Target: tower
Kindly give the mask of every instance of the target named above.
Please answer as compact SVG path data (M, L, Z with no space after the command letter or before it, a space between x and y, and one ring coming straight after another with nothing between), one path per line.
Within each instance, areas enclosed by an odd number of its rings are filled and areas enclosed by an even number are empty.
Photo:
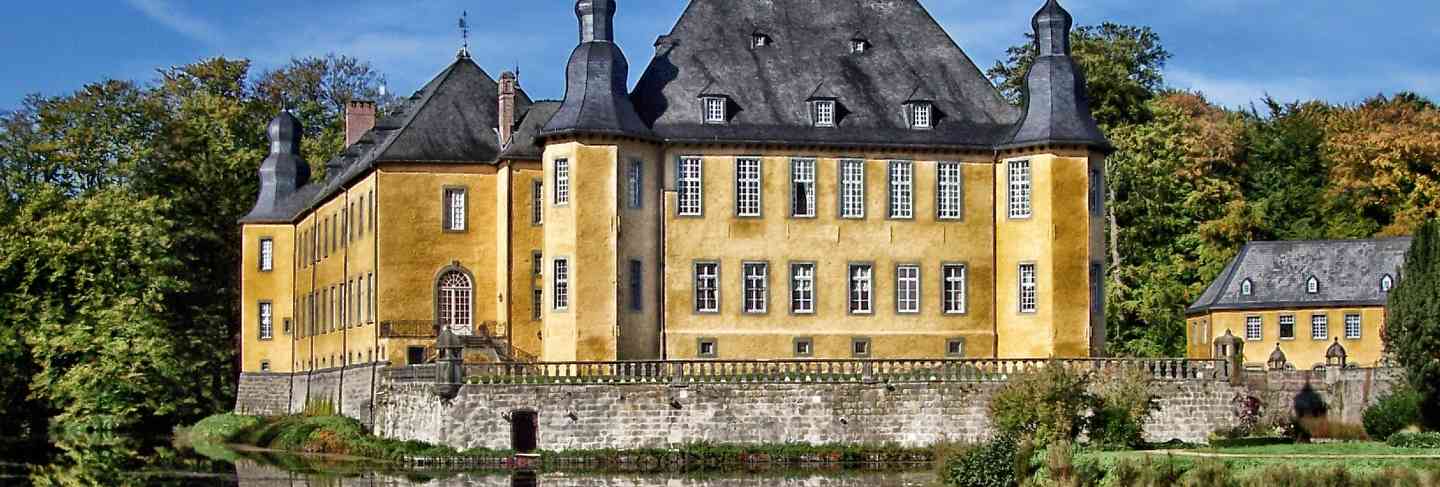
M544 237L545 281L542 360L550 361L640 359L659 357L660 316L659 295L660 240L659 153L652 132L638 117L627 92L628 63L612 37L616 0L579 0L575 7L579 28L579 43L568 61L565 99L540 134L544 142Z
M1009 143L1001 145L995 173L996 207L996 332L999 357L1071 357L1094 356L1103 353L1105 334L1103 281L1105 272L1103 227L1104 203L1104 158L1112 149L1091 115L1083 74L1071 56L1070 33L1073 19L1056 0L1050 0L1033 16L1036 56L1025 80L1025 111Z

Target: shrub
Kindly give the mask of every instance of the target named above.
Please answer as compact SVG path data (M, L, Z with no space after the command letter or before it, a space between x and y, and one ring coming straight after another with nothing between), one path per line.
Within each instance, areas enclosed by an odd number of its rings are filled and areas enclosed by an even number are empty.
M991 440L967 451L954 459L946 468L944 479L948 485L963 487L1013 487L1017 485L1016 470L1018 444L1014 437L1002 434Z
M1398 432L1391 435L1387 440L1387 444L1392 447L1399 448L1440 448L1440 432Z
M1362 420L1365 430L1371 438L1382 441L1388 438L1393 434L1420 422L1420 394L1409 388L1400 388L1395 390L1390 394L1381 398L1375 403L1364 410Z
M319 400L308 400L302 413L303 416L310 417L333 416L336 414L333 402L327 399Z
M202 441L217 443L229 442L245 431L258 426L262 421L260 417L240 415L231 413L225 413L210 416L203 419L191 427L185 430L185 434L179 436L187 437L191 442Z
M1094 412L1089 421L1089 436L1092 441L1106 447L1143 447L1143 425L1149 415L1158 410L1158 405L1150 387L1151 377L1147 372L1137 367L1125 367L1104 371L1092 387L1096 399Z
M1098 402L1097 398L1089 392L1090 381L1087 374L1071 370L1056 362L1050 362L1040 369L1019 375L1010 381L993 397L989 407L989 414L999 434L1014 438L1028 436L1040 444L1048 444L1057 440L1074 440L1081 432L1086 417Z

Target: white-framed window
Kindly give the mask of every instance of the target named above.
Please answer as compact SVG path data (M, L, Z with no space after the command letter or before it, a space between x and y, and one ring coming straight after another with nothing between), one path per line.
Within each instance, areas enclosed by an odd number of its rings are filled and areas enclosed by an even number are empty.
M628 200L629 208L634 209L638 209L643 208L643 197L644 161L637 159L632 159L627 170L627 180Z
M260 302L258 308L258 338L261 340L269 340L273 338L274 321L273 310L273 304L270 302Z
M1019 265L1018 271L1019 279L1019 290L1018 294L1019 310L1022 313L1032 313L1037 312L1038 308L1037 293L1037 271L1035 263L1024 263Z
M542 179L533 179L531 186L531 205L532 203L531 222L533 226L538 226L543 224L544 206L544 187Z
M1010 218L1028 218L1032 216L1031 193L1032 185L1030 160L1015 160L1008 163L1008 213Z
M695 311L699 313L717 313L719 309L720 292L719 287L719 264L715 262L696 262L694 266Z
M841 170L841 218L861 219L865 218L865 162L861 160L844 160L840 162Z
M569 283L569 272L568 259L562 258L558 258L553 261L554 270L552 275L553 283L553 308L556 310L564 310L568 309L569 303L568 295Z
M752 34L751 41L752 48L757 48L770 46L772 42L771 38L766 34L757 32Z
M703 216L703 159L694 157L684 157L678 161L678 213L682 216Z
M359 284L357 290L358 297L356 301L357 312L357 316L360 323L366 323L369 317L368 315L369 289L367 286L365 275L361 275L358 279Z
M554 174L554 205L559 206L569 205L570 197L570 175L568 159L556 159L553 164Z
M259 240L259 264L260 270L265 272L272 271L274 267L274 243L272 238L263 238Z
M262 360L260 363L260 372L269 372L271 369L271 364L269 360Z
M1263 337L1263 319L1259 316L1247 316L1245 324L1245 339L1248 341L1260 341Z
M1380 289L1382 293L1388 293L1393 289L1394 285L1394 280L1392 276L1387 274L1382 277L1380 283Z
M848 309L851 314L869 314L873 312L873 266L869 264L850 264L848 271L848 290L849 296Z
M743 263L743 312L753 314L766 313L768 308L768 263Z
M1279 338L1282 340L1293 340L1295 337L1295 328L1296 320L1294 315L1282 315L1278 317L1279 333Z
M871 340L868 338L852 338L852 357L857 358L866 358L870 356L871 352Z
M1307 278L1306 289L1307 294L1318 294L1320 290L1320 285L1319 280L1314 276Z
M869 47L870 43L864 39L852 39L850 43L851 52L856 54L865 52Z
M366 197L363 193L360 197L358 209L359 212L358 219L359 224L357 226L358 236L363 237L368 221L365 216L366 206Z
M448 231L463 231L466 227L466 192L464 188L455 188L453 187L444 189L444 206L445 210L444 228Z
M543 290L539 288L532 288L531 299L531 321L538 321L542 319L543 295Z
M643 310L644 301L643 296L643 263L639 260L633 259L629 261L629 291L630 309L633 311L639 311Z
M953 338L946 341L946 356L949 358L963 358L965 355L964 347L965 343L965 338Z
M1355 340L1360 339L1362 335L1362 322L1361 315L1357 313L1347 313L1344 317L1344 325L1345 337L1346 339Z
M906 264L896 266L896 313L909 314L918 313L920 309L921 283L919 266Z
M911 102L909 106L911 124L912 128L919 129L927 129L932 128L933 118L933 107L931 103L927 102Z
M704 123L711 124L724 124L727 120L726 108L727 102L726 98L717 96L709 96L703 97L704 115Z
M814 100L815 117L814 124L819 127L833 127L835 124L835 116L836 102L833 100Z
M940 162L937 167L937 215L939 219L948 220L958 220L963 218L963 178L960 164L955 162Z
M913 185L914 181L913 172L913 163L909 161L891 161L889 175L890 218L904 219L913 218Z
M942 266L943 290L943 298L944 314L962 314L967 312L967 267L962 264L946 264Z
M371 323L375 321L375 312L377 299L375 277L373 272L368 274L368 296L367 303L368 309L367 316Z
M470 278L464 273L457 270L451 270L442 275L438 281L437 292L437 305L438 319L440 326L449 328L454 334L469 335L473 330L472 306L473 300L473 284Z
M792 159L791 169L792 183L792 216L804 218L817 216L815 207L816 197L815 193L816 163L815 159Z
M1242 296L1253 296L1253 283L1249 278L1242 280L1240 287L1240 292Z
M736 210L737 216L746 217L761 217L762 206L761 159L752 157L736 158Z
M790 267L791 279L791 312L797 314L813 314L815 310L815 263L792 263Z
M1329 337L1328 316L1323 314L1316 314L1311 316L1312 326L1312 340L1327 340Z

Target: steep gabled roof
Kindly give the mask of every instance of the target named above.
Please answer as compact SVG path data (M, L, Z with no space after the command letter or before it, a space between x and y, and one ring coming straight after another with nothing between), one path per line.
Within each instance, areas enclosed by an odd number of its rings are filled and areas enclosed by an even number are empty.
M1381 290L1381 279L1388 274L1397 282L1411 238L1398 238L1363 240L1252 242L1245 245L1236 257L1186 312L1191 315L1220 310L1240 310L1291 307L1384 306L1389 295ZM1307 281L1313 276L1319 281L1319 293L1310 294L1307 289ZM1250 280L1252 292L1248 297L1241 292L1242 282Z
M1021 114L1007 102L917 0L693 0L668 35L657 42L657 52L630 97L641 117L661 138L673 141L723 141L898 146L937 146L987 148L1008 141ZM822 83L848 111L834 128L813 128L806 102ZM726 88L734 110L727 125L707 125L701 122L700 92L713 84ZM904 103L917 91L932 94L937 120L933 130L911 130L903 114ZM861 31L870 45L864 52L851 52L851 40ZM752 34L759 32L772 40L769 46L752 47Z
M525 113L519 115L519 122L512 136L512 143L502 151L501 158L516 160L540 160L543 154L543 148L540 136L541 130L556 112L560 105L558 101L545 100L534 102Z

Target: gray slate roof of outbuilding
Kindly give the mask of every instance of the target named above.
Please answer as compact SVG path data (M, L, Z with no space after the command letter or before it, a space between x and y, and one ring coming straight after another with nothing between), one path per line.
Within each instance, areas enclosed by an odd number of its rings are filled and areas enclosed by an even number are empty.
M1021 113L1011 106L917 0L692 0L670 33L657 41L656 53L631 96L640 116L662 138L672 141L814 143L857 145L991 148L1008 140ZM906 123L903 106L917 92L930 94L937 117L933 130L911 130ZM722 91L731 100L732 116L726 125L701 124L701 93L707 91ZM818 89L837 99L840 113L834 128L812 127L807 101ZM773 41L769 47L751 48L751 36L762 32ZM851 53L851 40L863 35L870 46L863 52Z
M1260 309L1283 307L1380 306L1386 303L1389 295L1381 291L1381 280L1386 274L1397 280L1412 239L1407 237L1361 240L1249 242L1194 303L1187 310L1187 314L1198 314L1210 311ZM1307 293L1307 281L1312 275L1320 281L1319 292L1314 294ZM1241 285L1247 278L1253 283L1251 296L1242 296Z

